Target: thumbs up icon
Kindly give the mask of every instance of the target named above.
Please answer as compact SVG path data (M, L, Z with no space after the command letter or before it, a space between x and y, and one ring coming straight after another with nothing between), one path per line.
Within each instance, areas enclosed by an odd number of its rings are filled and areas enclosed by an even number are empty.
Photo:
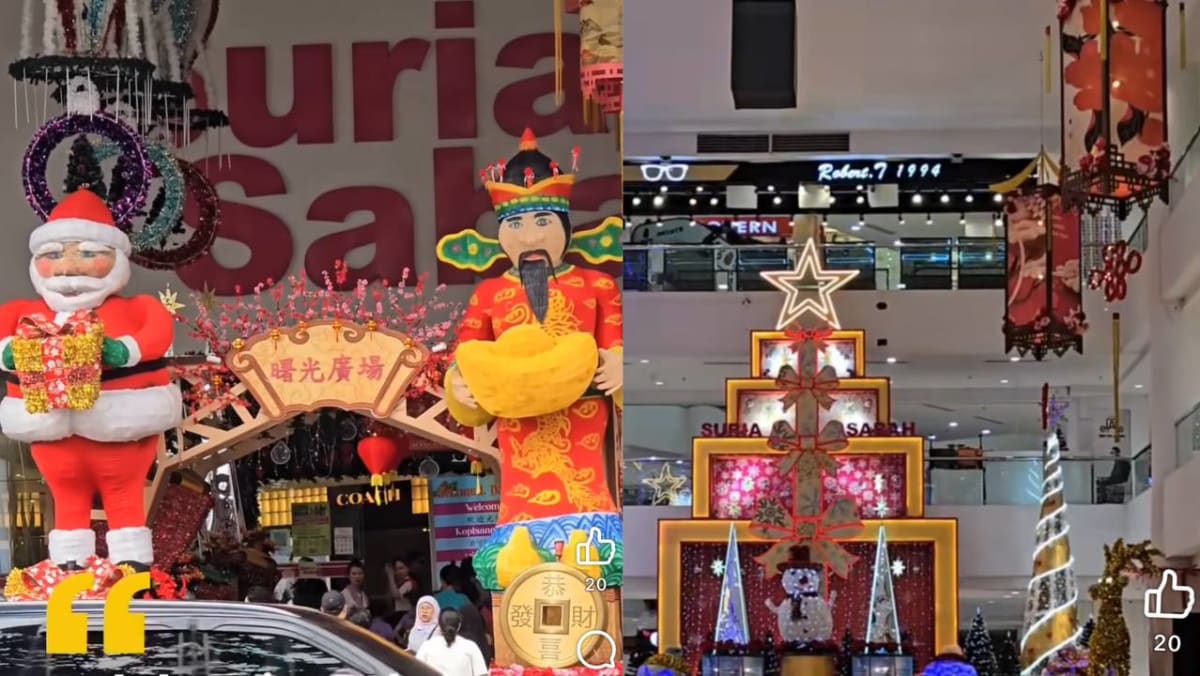
M1178 583L1177 572L1168 569L1163 572L1161 581L1157 588L1149 589L1145 592L1144 601L1144 616L1149 619L1183 619L1190 615L1195 603L1195 592L1193 588ZM1183 594L1183 609L1177 612L1163 611L1163 596L1164 592L1178 592Z
M612 540L604 538L599 528L591 527L586 542L576 544L576 562L582 566L606 566L611 564L615 558L616 548L616 543ZM596 558L592 556L594 550Z

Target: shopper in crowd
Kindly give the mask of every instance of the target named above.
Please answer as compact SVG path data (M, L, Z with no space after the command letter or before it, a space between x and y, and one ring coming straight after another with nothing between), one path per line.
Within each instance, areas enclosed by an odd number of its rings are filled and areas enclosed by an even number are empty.
M271 589L257 585L250 587L245 601L255 603L275 603L275 598Z
M475 584L469 582L461 570L458 583L460 592L467 598L467 602L458 607L461 617L460 635L471 640L476 643L484 654L485 660L490 663L492 651L491 632L480 608L480 602L481 596Z
M439 624L441 635L425 641L416 652L416 658L432 667L444 676L487 676L489 672L488 666L478 645L470 639L459 635L462 623L462 618L459 612L453 609L446 609L441 612Z
M409 613L402 619L396 631L397 642L412 652L416 653L426 641L440 633L439 626L440 609L437 600L432 596L422 596L416 602L414 611Z
M310 558L305 557L300 559L298 566L298 577L291 589L290 603L319 610L324 595L329 591L328 585L324 579L319 576L319 569L314 561Z
M441 568L439 575L441 582L441 589L435 596L442 610L451 609L457 609L469 602L467 598L460 590L462 572L456 564L448 564Z
M347 617L347 607L345 599L342 593L335 591L328 591L321 597L319 605L320 611L324 614L337 617L343 619Z
M347 566L348 585L342 589L342 593L345 598L348 616L360 610L369 610L369 598L364 589L365 581L365 569L361 561L354 559Z
M961 648L956 645L952 645L943 649L925 669L921 676L978 676L977 671L967 660Z
M365 630L369 630L371 625L371 616L369 611L364 609L360 609L346 615L347 621Z
M369 608L369 630L388 641L393 640L395 633L398 616L389 600L385 598L371 598Z
M410 593L419 590L418 582L412 575L407 563L402 557L396 557L389 566L385 567L385 578L388 584L389 593L394 605L394 611L405 613L413 609L409 599Z

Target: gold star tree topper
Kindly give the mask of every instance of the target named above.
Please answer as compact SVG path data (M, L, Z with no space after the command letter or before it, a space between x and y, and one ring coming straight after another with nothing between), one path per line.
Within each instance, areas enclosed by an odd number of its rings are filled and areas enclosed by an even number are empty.
M832 294L846 285L858 275L858 270L833 270L823 268L815 239L809 238L805 245L796 268L790 271L767 271L760 273L767 282L787 295L777 321L777 329L784 331L806 315L813 315L830 328L839 329L840 324L832 298Z

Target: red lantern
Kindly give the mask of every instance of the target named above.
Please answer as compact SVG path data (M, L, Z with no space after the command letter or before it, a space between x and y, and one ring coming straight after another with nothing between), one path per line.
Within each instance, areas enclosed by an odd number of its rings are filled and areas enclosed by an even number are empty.
M370 485L375 487L377 505L379 502L379 488L385 485L385 475L395 469L409 450L409 440L405 435L398 436L387 434L380 434L377 430L369 436L359 440L357 448L358 454L366 467L372 473Z

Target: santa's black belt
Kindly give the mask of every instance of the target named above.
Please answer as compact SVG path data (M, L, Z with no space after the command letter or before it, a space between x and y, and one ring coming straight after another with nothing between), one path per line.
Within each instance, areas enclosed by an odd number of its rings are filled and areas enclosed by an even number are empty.
M157 359L143 362L127 367L104 369L101 374L101 381L110 381L151 372L167 368L168 364L167 359ZM0 378L8 383L19 384L19 376L15 373L0 370Z

